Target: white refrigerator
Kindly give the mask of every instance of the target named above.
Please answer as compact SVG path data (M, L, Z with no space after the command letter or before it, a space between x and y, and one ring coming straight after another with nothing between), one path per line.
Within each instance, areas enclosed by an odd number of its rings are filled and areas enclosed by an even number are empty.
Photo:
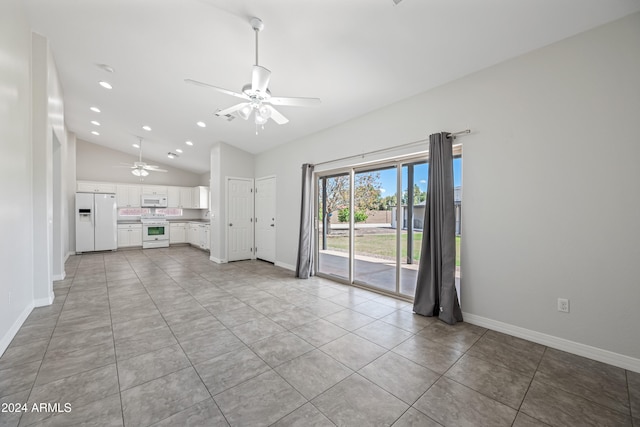
M115 250L117 247L117 211L116 198L115 194L93 193L76 193L76 253L96 251Z

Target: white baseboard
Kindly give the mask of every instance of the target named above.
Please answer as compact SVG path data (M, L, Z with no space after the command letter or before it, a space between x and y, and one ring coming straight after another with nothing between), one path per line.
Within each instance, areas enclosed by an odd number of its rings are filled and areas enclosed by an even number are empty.
M274 264L275 266L283 268L291 271L295 271L296 269L296 267L292 265L278 261L277 260Z
M223 264L228 262L228 261L224 259L220 259L212 256L210 256L210 260L218 264Z
M2 356L5 351L33 309L35 304L29 303L24 309L17 318L6 333L0 340L0 356Z
M65 256L64 262L66 262L70 256L75 255L75 252L69 251L71 252L67 252Z
M34 300L33 305L35 307L39 307L48 306L52 304L55 298L55 294L51 290L50 293L48 297L38 299Z
M464 321L469 323L530 341L591 359L632 371L640 373L640 359L635 358L576 342L509 324L469 313L463 313Z
M57 275L53 275L53 281L59 281L64 280L66 276L66 272L61 273L63 274Z

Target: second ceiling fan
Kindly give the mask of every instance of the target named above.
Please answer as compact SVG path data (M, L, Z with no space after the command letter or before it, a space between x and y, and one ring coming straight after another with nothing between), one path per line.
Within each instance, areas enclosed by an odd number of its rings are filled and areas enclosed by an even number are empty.
M312 106L320 104L321 100L317 98L295 97L273 97L268 88L271 72L258 64L258 34L265 26L259 18L251 18L251 25L255 33L256 46L255 63L253 67L251 83L244 85L241 92L232 91L191 79L186 78L184 82L214 89L222 93L242 99L245 101L215 113L218 117L236 113L246 121L253 113L256 126L265 124L270 118L279 124L286 124L289 120L273 106Z

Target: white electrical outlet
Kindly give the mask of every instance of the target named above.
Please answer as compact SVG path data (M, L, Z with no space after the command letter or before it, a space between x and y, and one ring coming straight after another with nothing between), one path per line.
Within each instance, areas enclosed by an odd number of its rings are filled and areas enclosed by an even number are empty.
M564 298L558 298L557 303L557 310L561 312L569 313L569 300Z

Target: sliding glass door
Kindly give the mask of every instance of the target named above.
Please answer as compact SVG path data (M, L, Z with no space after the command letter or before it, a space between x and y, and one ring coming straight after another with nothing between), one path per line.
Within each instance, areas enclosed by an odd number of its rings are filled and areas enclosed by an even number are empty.
M422 157L398 161L392 161L364 167L349 168L317 175L318 213L317 229L318 255L317 273L330 276L345 282L373 288L377 290L408 298L414 297L421 252L428 184L429 162ZM459 151L454 158L454 200L456 216L456 284L459 280L459 253L462 188L461 184L461 156Z

